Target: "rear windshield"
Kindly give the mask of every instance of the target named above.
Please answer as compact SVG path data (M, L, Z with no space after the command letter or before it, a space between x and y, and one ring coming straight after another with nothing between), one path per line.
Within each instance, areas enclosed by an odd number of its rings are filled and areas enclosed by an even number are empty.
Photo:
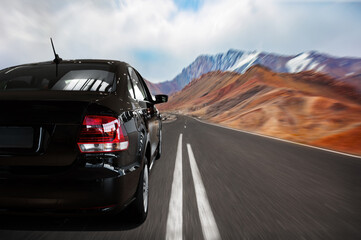
M48 64L29 66L21 66L9 69L3 70L0 73L0 91L20 91L33 90L56 91L84 91L107 92L115 91L115 74L112 70L113 66L108 64L60 63L57 68L55 64Z

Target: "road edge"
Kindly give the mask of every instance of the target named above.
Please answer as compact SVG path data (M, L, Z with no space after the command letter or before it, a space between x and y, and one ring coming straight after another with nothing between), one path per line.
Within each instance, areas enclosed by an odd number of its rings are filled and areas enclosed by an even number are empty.
M200 122L206 124L223 128L249 134L267 138L276 140L280 141L294 144L311 148L325 151L337 154L355 158L361 159L361 156L356 155L347 153L341 152L334 150L324 148L310 145L296 142L275 137L261 134L259 133L251 132L244 130L237 129L229 127L214 123L207 122L202 120L195 117L194 117L183 115L184 116L191 118Z

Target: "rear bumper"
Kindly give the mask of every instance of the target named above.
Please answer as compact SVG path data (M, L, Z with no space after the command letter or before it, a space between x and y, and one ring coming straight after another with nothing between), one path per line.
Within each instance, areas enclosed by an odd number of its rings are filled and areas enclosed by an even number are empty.
M132 171L115 173L111 170L102 168L82 169L67 174L55 176L35 176L3 178L0 179L0 213L55 213L82 213L87 212L91 213L114 212L121 210L132 200L137 188L141 169L132 167Z

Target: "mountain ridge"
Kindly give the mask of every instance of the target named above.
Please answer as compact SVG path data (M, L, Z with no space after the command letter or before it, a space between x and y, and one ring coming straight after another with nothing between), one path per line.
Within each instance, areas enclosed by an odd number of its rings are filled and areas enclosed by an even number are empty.
M353 76L361 74L361 58L351 57L337 57L315 51L315 50L304 52L294 55L282 55L273 53L254 51L244 51L231 49L224 53L220 53L213 55L209 55L203 54L197 57L191 64L186 67L173 79L160 83L152 83L150 87L151 91L155 94L163 93L170 94L179 91L194 79L198 78L202 75L206 73L219 70L222 71L228 71L240 73L244 73L249 68L255 65L262 65L270 69L275 72L282 73L295 73L310 70L325 73L337 79L342 79L347 82L355 82L354 85L361 90L361 81L359 77L357 80L350 80Z

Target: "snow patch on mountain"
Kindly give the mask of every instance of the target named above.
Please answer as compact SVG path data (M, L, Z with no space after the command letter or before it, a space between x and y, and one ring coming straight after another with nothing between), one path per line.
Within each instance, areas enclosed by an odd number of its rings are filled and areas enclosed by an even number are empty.
M322 72L323 70L326 66L327 65L323 65L319 67L318 67L316 71L318 72Z
M319 64L319 62L315 61L311 63L307 68L307 70L312 70L316 69L316 68Z
M345 73L345 77L347 77L351 76L355 74L355 72L351 72L346 74Z
M305 52L293 58L286 63L286 66L288 70L288 72L293 73L300 72L306 69L307 66L311 63L312 59L313 58L309 58L310 54L306 52Z
M237 61L233 66L227 69L227 71L234 71L240 68L242 68L241 73L243 73L250 67L251 67L253 63L257 60L260 53L261 52L252 52L250 53L244 53Z

